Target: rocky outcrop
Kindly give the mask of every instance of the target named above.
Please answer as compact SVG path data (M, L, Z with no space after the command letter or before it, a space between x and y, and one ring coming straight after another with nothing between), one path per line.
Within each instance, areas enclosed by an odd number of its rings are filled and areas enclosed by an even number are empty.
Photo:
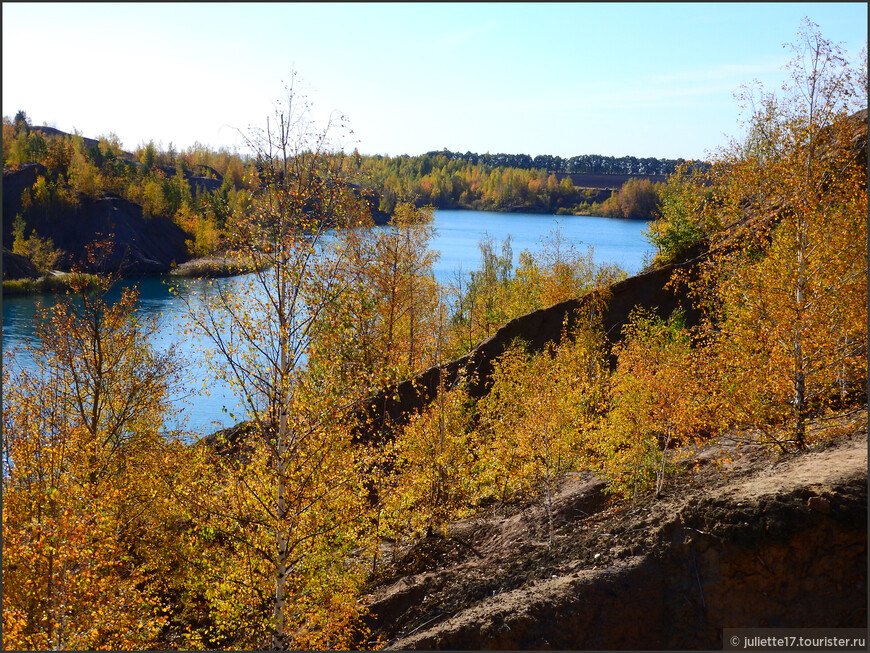
M185 243L188 236L184 231L169 219L160 217L145 218L141 206L118 197L106 197L94 200L85 198L76 215L69 219L57 220L49 232L56 246L67 252L63 265L82 264L85 260L85 247L102 236L112 234L115 243L112 258L105 263L110 268L120 269L124 274L155 274L168 272L174 264L186 261L189 257Z
M35 279L40 276L36 267L26 258L16 254L4 247L2 250L2 275L3 279Z
M189 257L185 243L188 235L169 219L160 217L145 217L141 206L116 196L96 198L80 195L78 207L61 212L53 211L41 216L31 216L28 222L28 231L33 230L38 236L51 239L55 247L65 252L57 264L62 270L77 266L87 269L85 248L100 235L105 236L112 234L115 244L113 255L106 263L107 267L121 270L124 274L151 274L168 272L174 264L185 262ZM31 187L46 170L41 164L28 164L15 171L3 171L3 245L11 249L13 217L21 210L21 195L24 190ZM16 278L6 275L23 273L20 268L7 267L4 261L4 278ZM206 188L213 186L216 179L192 178Z
M140 206L119 197L106 197L96 200L81 195L81 204L67 215L49 215L29 221L28 228L33 229L38 236L51 239L55 247L64 251L56 266L60 269L70 269L76 267L95 272L111 269L119 270L126 274L152 274L168 272L174 264L186 261L189 257L185 243L187 236L184 231L167 218L156 217L146 218ZM98 239L111 235L114 242L112 254L103 264L103 270L90 269L87 264L86 247Z
M33 126L32 131L40 133L45 137L53 137L68 138L72 136L71 134L50 126ZM83 144L88 148L99 146L99 139L95 139L86 137L82 137ZM130 154L125 152L129 156L133 156Z
M12 248L12 224L17 213L21 212L21 196L24 190L33 186L36 182L38 177L46 175L46 169L41 163L26 164L15 170L4 170L2 184L3 234L3 247Z
M55 247L65 252L58 263L59 268L69 269L74 266L87 269L85 249L99 234L104 236L112 234L116 245L111 259L105 262L106 267L120 270L122 274L163 274L190 259L185 242L190 236L168 218L158 217L145 217L141 206L117 196L109 195L97 198L79 195L76 208L54 209L41 216L29 216L27 227L41 237L51 239ZM15 215L21 212L21 199L23 191L33 186L39 176L46 175L46 168L40 164L27 164L16 170L3 172L3 245L9 250L12 246L12 224ZM222 179L215 169L199 164L195 170L210 176L195 176L192 171L184 170L184 177L194 195L216 192L222 186ZM376 224L386 224L388 217L377 209L379 198L376 192L352 185L355 193L367 202ZM169 178L177 174L174 167L160 167L163 174ZM25 274L15 261L8 269L10 273ZM61 134L58 129L46 133ZM4 278L15 278L7 275L4 267Z
M220 188L223 182L220 179L209 177L190 176L185 178L191 188L191 192L195 197L197 194L208 193L212 193Z

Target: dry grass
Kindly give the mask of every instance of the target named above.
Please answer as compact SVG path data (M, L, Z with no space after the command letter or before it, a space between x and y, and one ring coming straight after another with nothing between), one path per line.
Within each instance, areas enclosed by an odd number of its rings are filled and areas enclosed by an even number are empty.
M35 279L28 279L4 280L2 286L4 295L11 296L44 293L61 293L69 290L73 281L84 278L90 286L96 287L98 277L95 275L79 273L61 273L48 275Z

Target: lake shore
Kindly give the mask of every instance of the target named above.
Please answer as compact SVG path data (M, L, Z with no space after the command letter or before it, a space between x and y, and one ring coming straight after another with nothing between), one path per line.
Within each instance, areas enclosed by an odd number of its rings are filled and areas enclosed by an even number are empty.
M50 293L63 294L70 290L72 281L83 276L87 279L89 287L96 287L100 275L77 273L60 270L53 270L44 275L36 278L7 279L2 282L2 296L10 297L34 295ZM227 257L197 257L173 268L168 274L172 277L195 279L224 278L256 271L256 267L251 264L245 265ZM121 274L122 278L138 278L144 276L161 276L140 274L128 275Z
M71 289L72 280L85 278L89 287L96 287L99 277L95 275L58 271L54 270L38 278L27 278L3 280L2 285L3 296L21 296L45 293L64 293Z
M242 263L235 259L223 256L194 258L175 267L169 272L169 276L185 278L223 278L253 272L258 268L252 263Z
M254 271L256 267L251 263L245 264L226 256L215 255L204 257L196 257L174 266L166 274L172 277L195 279L213 279L229 277ZM10 297L48 293L65 293L69 288L69 277L73 272L66 270L53 270L41 277L26 277L3 280L3 294ZM546 209L519 206L497 211L486 211L467 206L458 206L450 209L436 209L440 211L456 211L466 213L479 213L506 216L527 215L562 219L575 217L592 218L599 218L603 221L623 219L592 215L586 212L574 213L548 213ZM126 275L122 270L121 278L135 278L148 275L141 272ZM376 225L383 226L388 221L376 220ZM629 219L633 222L647 222L639 219Z
M432 267L436 280L445 287L455 283L458 275L466 283L469 274L481 267L479 242L486 236L491 237L497 248L510 235L514 266L518 265L520 252L524 250L539 254L556 229L563 236L562 246L574 247L582 254L591 246L595 264L616 263L630 275L640 272L652 251L643 234L644 223L632 220L531 214L444 210L436 210L434 218L435 233L429 247L440 254ZM187 262L174 277L167 274L137 275L121 279L111 293L110 302L125 288L136 286L140 293L137 316L159 320L161 327L149 342L160 352L173 345L178 347L190 362L184 379L177 389L178 406L168 426L204 434L236 425L245 416L231 389L225 383L212 379L213 372L204 361L200 350L205 345L187 331L187 300L196 306L208 295L235 283L233 276L218 278L217 273L223 269L219 264L205 268L217 278L198 277L192 273L199 266L195 261ZM10 351L33 336L33 319L40 305L51 306L63 293L17 295L4 294L3 311L3 348ZM16 356L16 364L29 369L34 364L23 349ZM208 382L208 396L203 393L203 385Z

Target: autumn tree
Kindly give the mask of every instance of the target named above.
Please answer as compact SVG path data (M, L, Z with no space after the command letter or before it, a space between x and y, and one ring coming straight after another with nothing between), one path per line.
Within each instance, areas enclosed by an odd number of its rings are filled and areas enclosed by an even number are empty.
M579 297L596 288L603 288L625 277L625 272L610 264L598 265L594 262L592 246L588 247L584 251L564 236L557 226L540 239L540 249L535 253L525 250L520 253L518 266L514 267L510 236L503 241L500 254L496 253L494 240L489 235L480 240L481 260L479 269L470 273L467 280L460 275L450 286L452 323L448 347L455 356L464 354L481 340L492 335L495 331L510 320L535 310L541 309L566 300Z
M36 235L35 231L31 230L30 235L25 236L26 224L24 218L18 214L12 224L13 240L13 253L23 256L31 261L39 272L43 274L52 269L60 257L61 251L55 248L52 238L43 238Z
M620 189L601 205L602 214L609 217L614 217L644 219L650 219L657 214L660 202L660 185L655 184L648 179L631 178L623 184Z
M73 155L73 145L71 139L65 137L63 138L54 138L48 141L46 155L44 159L44 164L49 175L56 179L60 177L66 177L68 174Z
M434 277L433 266L439 254L428 247L434 235L432 208L417 210L409 203L399 204L390 222L391 229L381 233L376 246L376 259L381 265L380 293L386 299L387 313L383 321L386 340L384 350L395 356L401 356L401 376L409 375L431 364L434 358L436 319L441 298ZM385 369L395 368L399 361L393 364L385 359Z
M156 161L157 155L157 150L152 139L146 145L140 146L136 153L139 161L142 166L142 172L146 174L150 172Z
M307 600L346 580L337 570L346 549L337 542L355 511L344 499L352 493L353 476L337 471L349 468L348 437L327 428L338 412L339 402L331 386L314 386L305 379L304 365L316 325L344 289L340 271L345 261L345 251L324 247L331 229L353 228L367 219L344 176L344 158L337 155L332 132L343 124L332 122L319 132L310 121L307 102L290 87L273 120L248 134L247 143L257 160L258 180L250 210L234 215L228 224L231 257L255 270L216 290L191 317L195 327L211 341L221 377L233 387L246 408L250 427L247 443L253 449L248 460L235 460L229 473L240 483L239 503L231 508L233 534L256 563L236 580L248 592L263 596L266 583L271 583L270 611L260 623L265 632L272 632L271 646L280 647L307 641L295 635L313 613L306 610ZM345 618L348 612L335 609L320 612L325 620ZM252 502L259 506L259 517L252 522L246 515ZM225 606L234 599L228 594L222 600Z
M711 384L705 382L703 361L708 351L693 341L691 332L684 327L682 314L677 312L666 321L643 311L634 311L622 332L622 339L613 350L618 363L610 381L610 405L592 446L595 466L607 481L611 491L633 499L647 491L662 492L667 474L680 451L684 455L695 442L715 435L718 422L714 419L717 406L711 398Z
M436 319L440 304L440 289L434 278L433 265L439 254L428 247L434 234L432 208L415 208L411 202L401 202L386 228L361 227L337 232L329 247L342 253L342 265L314 276L329 282L337 275L342 278L342 292L324 310L324 318L318 322L314 334L309 368L322 373L341 375L350 397L358 399L434 364L438 327Z
M168 412L169 393L177 381L179 365L175 352L156 353L146 342L156 323L134 317L136 290L123 290L118 302L107 299L113 278L103 278L94 291L84 278L72 277L72 295L41 312L36 330L37 340L30 348L36 370L16 370L11 353L4 362L3 459L4 500L3 504L4 644L11 648L87 649L92 648L146 648L154 646L165 618L159 614L163 603L148 574L161 566L144 563L145 544L140 537L144 521L159 511L166 497L162 488L149 482L171 444L163 422Z
M653 263L659 265L677 262L682 259L705 239L721 231L722 227L719 221L721 216L717 215L709 170L699 168L691 168L687 165L682 165L671 175L661 189L659 213L658 217L649 223L646 232L647 237L656 250L656 254Z
M780 422L787 424L790 435L775 437L802 449L806 444L806 419L848 388L865 383L866 328L866 163L853 144L857 131L866 134L866 91L855 84L861 76L837 47L821 37L815 24L805 21L793 50L792 80L781 97L771 93L744 93L751 112L747 139L724 152L714 178L718 217L723 229L713 245L715 254L708 269L713 271L719 315L723 382L731 394L734 421L751 423ZM863 106L864 114L851 115Z
M597 265L594 261L594 248L588 245L584 251L579 247L582 243L570 241L556 225L547 235L540 238L540 248L534 255L527 251L522 251L511 285L511 295L522 302L512 310L512 317L581 296L595 288L605 287L625 277L625 273L613 264Z
M379 499L377 527L379 536L398 542L415 536L445 535L449 522L473 514L479 494L478 482L477 443L472 425L473 405L467 394L464 383L461 379L450 387L440 382L436 397L425 410L413 416L385 446L382 455L389 473L385 479L377 479Z
M493 334L497 328L511 319L509 311L503 300L509 293L509 287L513 272L513 252L509 235L502 241L500 254L496 251L494 238L487 234L478 243L481 254L480 265L478 269L471 272L463 288L464 279L460 276L452 288L454 337L459 342L454 351L460 355L468 351L480 340Z
M77 134L72 137L73 148L69 168L69 181L75 191L93 197L98 196L103 192L104 180L100 170L92 160L88 153L82 137Z
M553 501L558 476L586 461L586 451L606 406L607 374L599 319L594 311L586 315L562 343L536 355L528 353L522 343L517 343L500 356L494 366L491 390L478 403L479 418L478 435L479 476L492 494L502 501L514 495L522 494L540 497L548 518L548 539L551 547L554 542Z

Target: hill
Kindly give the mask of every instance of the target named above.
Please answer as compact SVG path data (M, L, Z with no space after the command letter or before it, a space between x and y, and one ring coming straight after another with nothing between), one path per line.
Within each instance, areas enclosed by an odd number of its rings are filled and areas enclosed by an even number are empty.
M769 425L735 427L694 450L674 449L686 458L661 491L627 500L606 493L606 480L589 471L564 474L551 506L556 542L548 547L548 517L543 500L499 504L469 519L451 522L444 531L401 544L381 546L386 569L369 586L370 628L391 649L723 649L723 628L867 628L867 395L859 388L851 409L807 410L806 435L815 443L806 449L770 446ZM611 287L602 317L609 341L616 344L632 307L645 306L664 317L690 297L669 292L672 271L699 271L739 250L737 237L765 243L788 230L790 213L783 209L782 196L762 194L755 207L742 195L740 219L721 233L699 238L672 264L662 265ZM467 356L379 395L369 416L371 422L396 423L434 397L440 370L450 383L460 367L477 380L468 394L485 396L492 363L515 336L528 340L536 351L559 339L561 324L582 302L568 302L514 320ZM821 161L841 161L866 177L866 111L859 111L835 128L821 132ZM770 388L774 374L783 373L768 355L760 381ZM819 175L825 181L817 202L830 202L833 175Z
M547 548L547 518L540 504L519 504L451 524L447 535L429 537L394 551L385 546L384 555L394 560L396 572L369 585L370 626L390 649L722 649L723 627L788 627L867 628L867 409L815 427L838 430L842 434L828 446L798 454L780 454L758 443L733 441L701 448L657 500L651 495L632 504L610 499L604 492L604 483L589 472L566 475L555 500L556 544ZM729 456L734 460L720 469L720 462Z

